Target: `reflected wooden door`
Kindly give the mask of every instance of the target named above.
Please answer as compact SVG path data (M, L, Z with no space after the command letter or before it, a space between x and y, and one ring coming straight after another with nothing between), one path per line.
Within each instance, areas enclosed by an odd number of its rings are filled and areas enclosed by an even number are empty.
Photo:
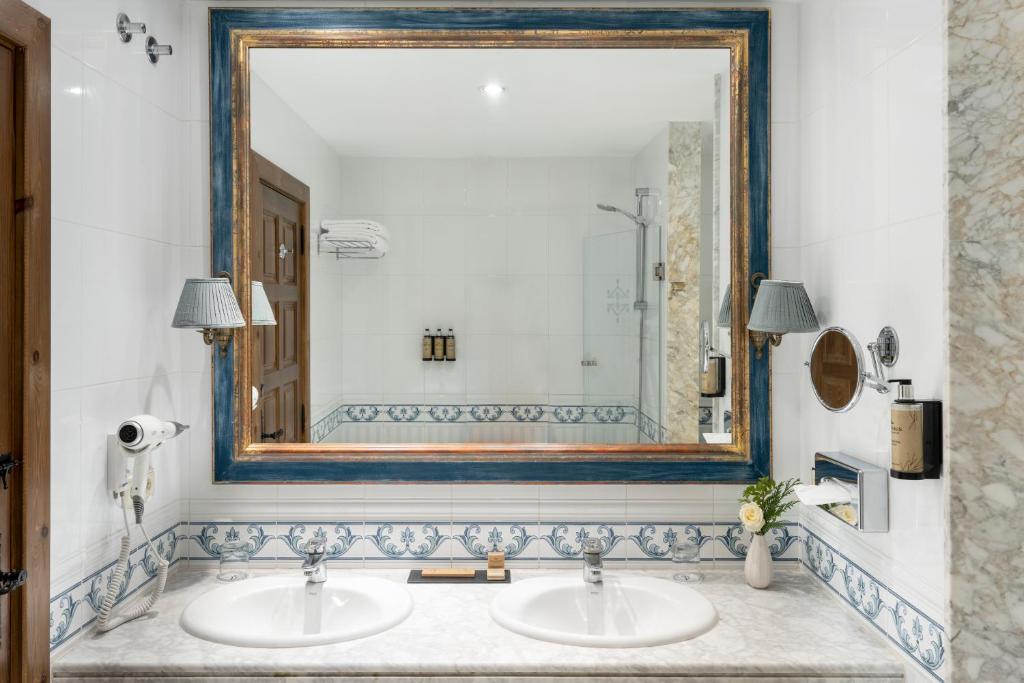
M262 282L277 322L277 326L259 326L254 328L253 378L260 395L253 422L253 441L290 443L308 441L308 322L307 317L308 265L306 238L309 188L265 159L253 152L252 244L251 278Z

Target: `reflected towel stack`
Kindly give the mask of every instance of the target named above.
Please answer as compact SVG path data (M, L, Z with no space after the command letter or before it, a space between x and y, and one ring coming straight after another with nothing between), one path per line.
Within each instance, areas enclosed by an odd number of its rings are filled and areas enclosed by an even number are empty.
M390 233L386 227L374 221L359 219L349 219L345 220L324 220L321 224L320 240L329 252L346 258L382 258L390 250Z

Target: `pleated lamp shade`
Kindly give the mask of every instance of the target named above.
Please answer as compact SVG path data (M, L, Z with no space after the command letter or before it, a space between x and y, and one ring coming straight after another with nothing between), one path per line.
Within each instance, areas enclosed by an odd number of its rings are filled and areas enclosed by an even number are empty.
M188 329L218 329L244 327L245 322L229 280L225 278L189 278L185 282L172 323L172 327Z
M717 320L717 326L721 328L727 328L731 327L731 313L732 309L731 290L731 284L727 286L727 287L723 296Z
M813 332L819 330L819 324L808 296L802 282L775 280L762 280L758 289L748 324L748 329L752 331L780 334Z
M258 281L251 281L251 316L252 324L256 326L276 325L276 321L272 307L267 296L262 282Z

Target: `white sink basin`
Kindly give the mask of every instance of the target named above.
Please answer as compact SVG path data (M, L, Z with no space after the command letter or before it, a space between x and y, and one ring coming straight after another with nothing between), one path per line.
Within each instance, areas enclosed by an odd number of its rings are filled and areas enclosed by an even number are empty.
M710 602L694 589L674 582L651 577L622 575L605 577L602 586L592 593L580 576L574 573L570 576L542 577L515 582L503 590L491 603L490 615L500 625L512 631L531 638L565 644L594 647L640 647L666 644L693 638L710 630L717 623L717 612Z
M412 599L405 587L394 582L372 577L345 576L329 578L326 582L308 587L303 577L274 576L250 579L216 588L200 596L186 607L181 616L181 626L192 635L218 643L250 647L289 647L318 645L356 639L380 633L401 623L412 611Z

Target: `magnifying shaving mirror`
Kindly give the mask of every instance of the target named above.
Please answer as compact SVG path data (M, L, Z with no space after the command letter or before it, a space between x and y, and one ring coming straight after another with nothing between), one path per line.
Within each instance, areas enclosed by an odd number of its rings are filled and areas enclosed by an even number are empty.
M810 378L815 395L821 405L831 412L841 413L849 411L858 401L865 385L881 393L889 392L884 368L895 366L899 353L898 338L894 329L887 326L880 331L876 340L866 346L872 361L872 370L865 369L861 346L852 333L842 327L834 326L822 331L813 343L810 358L805 364L809 368Z

